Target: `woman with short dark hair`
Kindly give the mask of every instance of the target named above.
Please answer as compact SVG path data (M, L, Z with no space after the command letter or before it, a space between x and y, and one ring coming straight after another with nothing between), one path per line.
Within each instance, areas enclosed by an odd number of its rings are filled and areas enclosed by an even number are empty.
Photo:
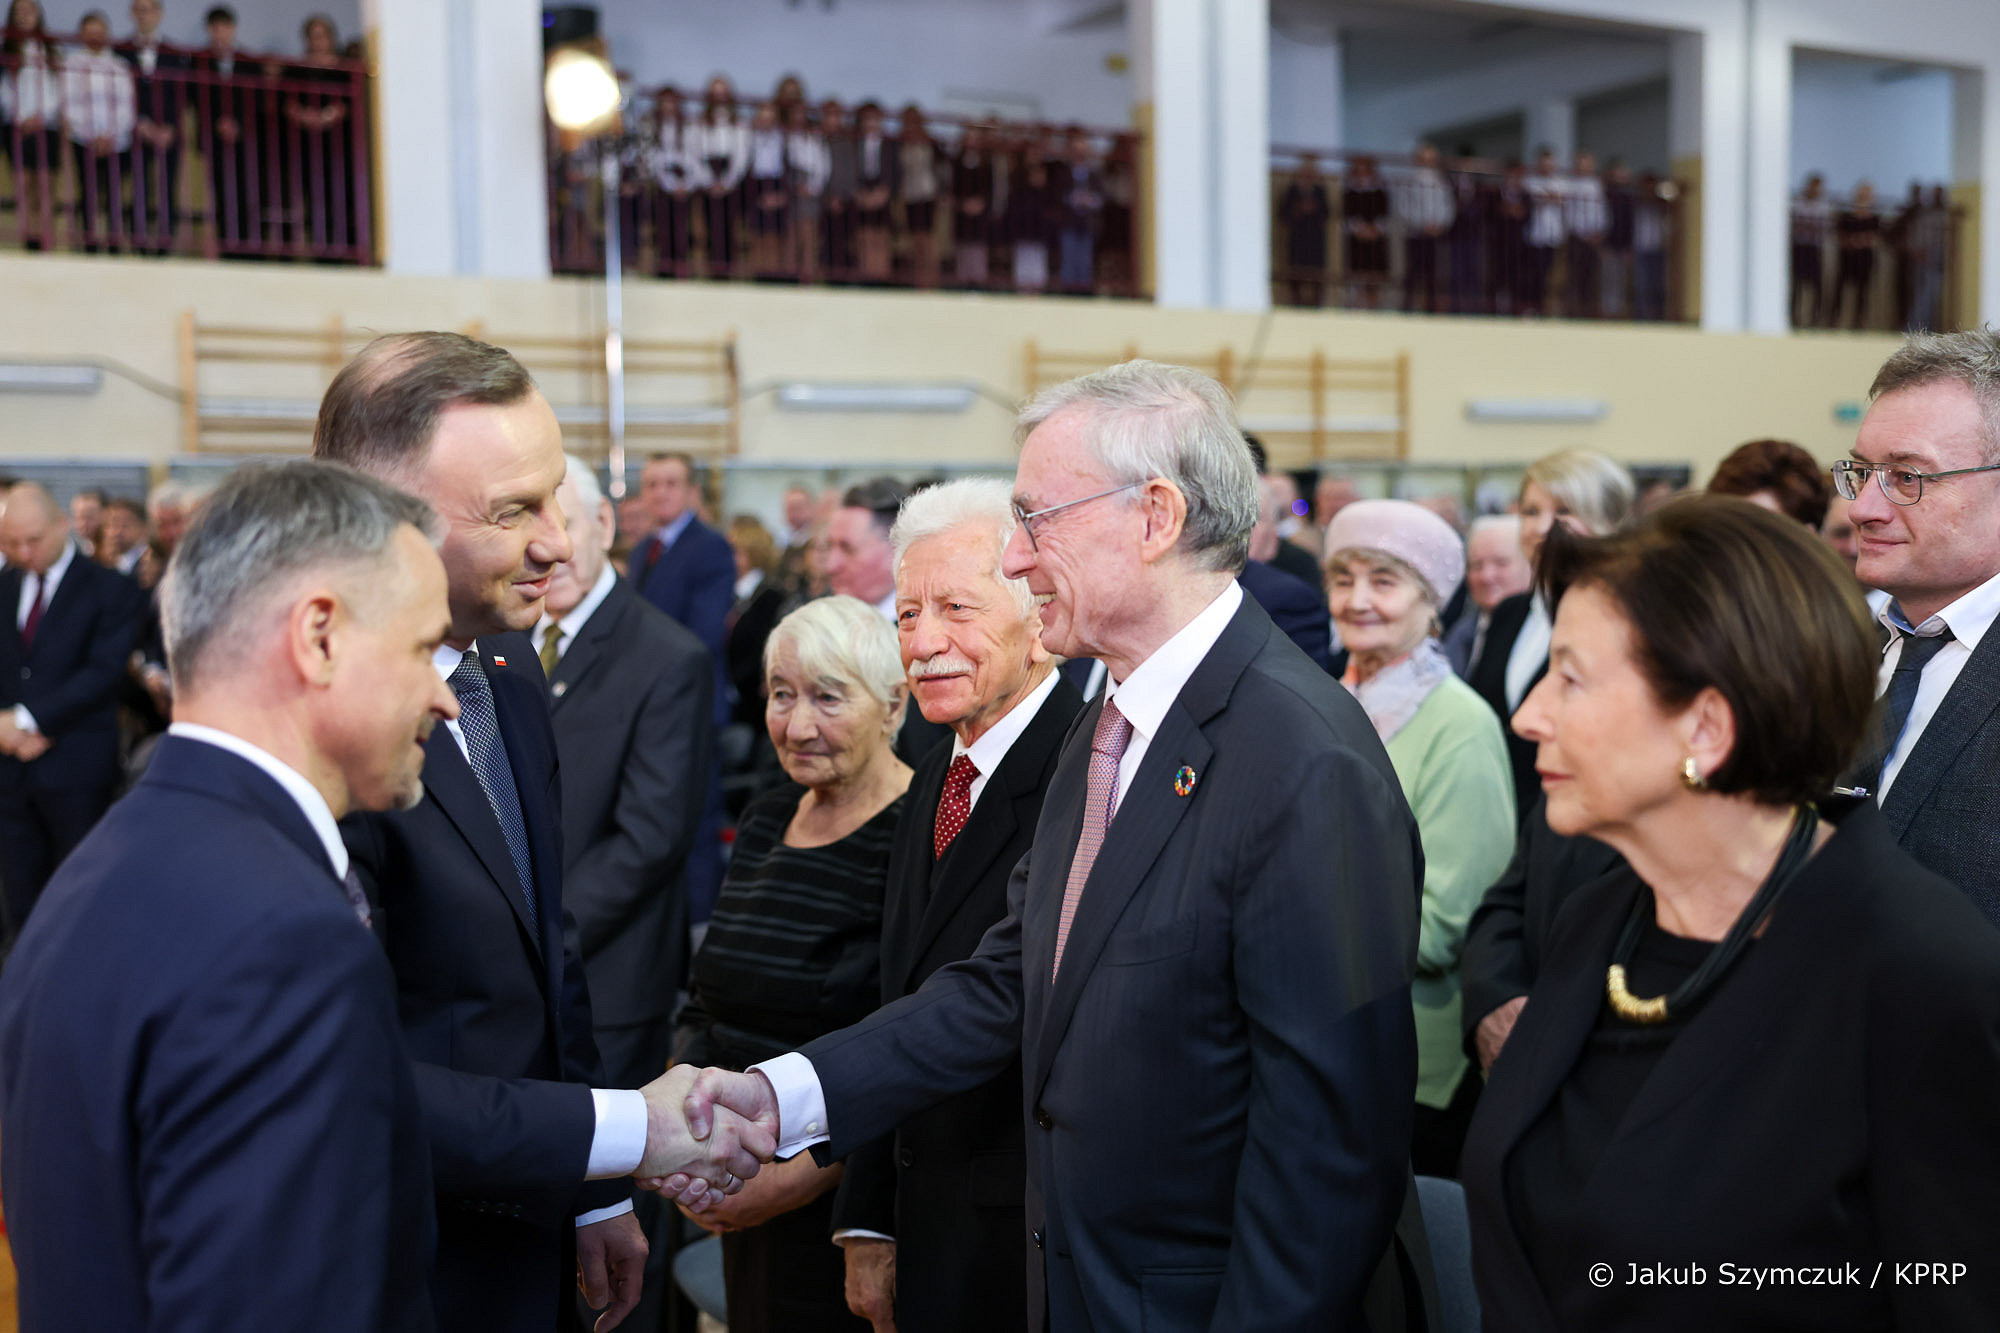
M1719 464L1706 489L1709 495L1738 495L1817 530L1824 520L1833 495L1830 472L1800 446L1783 440L1759 439L1740 445Z
M1511 1330L1988 1330L2000 1305L2000 1271L1984 1261L2000 1244L1992 1198L2000 1185L2000 938L1962 893L1906 856L1874 805L1830 792L1870 737L1877 655L1865 604L1838 557L1803 527L1734 497L1676 500L1623 535L1591 540L1552 530L1541 570L1555 616L1550 671L1518 710L1515 729L1536 743L1552 829L1603 839L1628 862L1567 901L1519 1023L1493 1068L1464 1152L1477 1282L1486 1326ZM1919 1255L1966 1263L1953 1284L1899 1281L1897 1266Z

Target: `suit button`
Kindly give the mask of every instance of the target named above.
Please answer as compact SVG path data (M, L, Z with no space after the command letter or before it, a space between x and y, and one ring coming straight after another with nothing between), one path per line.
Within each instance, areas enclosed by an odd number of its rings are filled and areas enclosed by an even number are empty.
M1037 1229L1032 1232L1032 1238L1035 1246L1038 1250L1044 1248L1044 1235L1042 1229Z
M1035 1111L1035 1124L1044 1131L1052 1130L1054 1125L1053 1117L1043 1108L1038 1106Z
M905 1148L898 1153L898 1159L900 1166L907 1169L914 1165L914 1154L912 1150Z

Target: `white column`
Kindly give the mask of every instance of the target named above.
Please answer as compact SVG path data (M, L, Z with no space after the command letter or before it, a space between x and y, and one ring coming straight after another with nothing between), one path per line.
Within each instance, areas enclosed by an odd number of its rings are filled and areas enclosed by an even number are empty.
M1213 304L1212 268L1214 221L1212 133L1217 120L1213 99L1206 0L1135 0L1128 12L1137 62L1135 85L1151 106L1152 194L1147 202L1152 222L1155 300L1164 307L1200 307Z
M1747 160L1742 178L1747 199L1744 268L1739 270L1745 298L1744 327L1755 332L1777 334L1789 332L1789 202L1791 193L1792 49L1784 35L1757 28L1753 19L1748 31L1746 125Z
M1560 166L1567 167L1576 149L1576 118L1574 102L1566 99L1554 99L1530 103L1524 110L1524 151L1531 158L1545 147L1551 150Z
M539 5L532 0L364 0L364 16L374 57L384 265L392 274L545 277L548 272Z
M1215 304L1227 309L1262 310L1270 306L1271 216L1269 90L1270 31L1267 0L1208 0L1215 63L1216 159L1213 193L1217 214L1214 231Z
M1668 149L1670 161L1700 156L1703 151L1703 37L1698 33L1672 33L1669 37L1669 104Z
M1953 72L1953 185L1958 187L1977 186L1978 224L1966 238L1967 244L1976 248L1970 260L1978 265L1977 313L1981 323L2000 323L2000 195L1989 188L2000 179L2000 68L1989 73L1970 69Z

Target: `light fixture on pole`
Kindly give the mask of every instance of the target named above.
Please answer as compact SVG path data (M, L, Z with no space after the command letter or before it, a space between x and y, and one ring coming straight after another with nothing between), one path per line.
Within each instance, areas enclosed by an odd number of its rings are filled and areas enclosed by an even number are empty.
M605 57L583 46L561 48L550 55L545 74L545 101L550 118L559 129L581 141L604 135L599 154L603 193L606 299L605 363L607 380L608 492L614 501L626 494L624 370L622 338L622 244L619 229L619 199L623 93L614 69Z

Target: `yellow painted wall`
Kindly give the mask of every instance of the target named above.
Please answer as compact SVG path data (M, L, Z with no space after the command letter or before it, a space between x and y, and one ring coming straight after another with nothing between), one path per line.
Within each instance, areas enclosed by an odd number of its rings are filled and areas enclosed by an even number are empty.
M1267 356L1301 356L1318 346L1334 357L1412 357L1412 460L1442 463L1519 463L1561 446L1592 446L1632 462L1693 463L1699 476L1735 443L1762 435L1793 438L1827 461L1846 453L1853 431L1835 420L1836 404L1857 402L1894 339L1869 335L1724 336L1678 328L1285 311L1268 316ZM717 337L736 332L745 386L780 380L975 380L1006 400L1023 392L1024 344L1113 355L1129 343L1153 354L1209 355L1226 343L1241 363L1259 339L1261 316L1098 301L847 292L647 282L628 285L629 337ZM7 318L0 320L0 358L107 356L163 381L178 382L176 320L191 306L204 321L305 328L336 318L381 331L482 323L491 335L592 335L600 296L592 283L393 278L372 272L105 259L0 257ZM742 453L749 459L924 463L1011 460L1009 413L986 399L955 415L809 415L777 411L767 394L745 404ZM176 404L112 376L94 397L0 395L0 457L140 457L162 463L180 447ZM1602 398L1610 407L1601 422L1559 426L1478 424L1465 419L1468 399ZM265 391L310 397L309 374ZM1246 414L1299 408L1252 396Z

